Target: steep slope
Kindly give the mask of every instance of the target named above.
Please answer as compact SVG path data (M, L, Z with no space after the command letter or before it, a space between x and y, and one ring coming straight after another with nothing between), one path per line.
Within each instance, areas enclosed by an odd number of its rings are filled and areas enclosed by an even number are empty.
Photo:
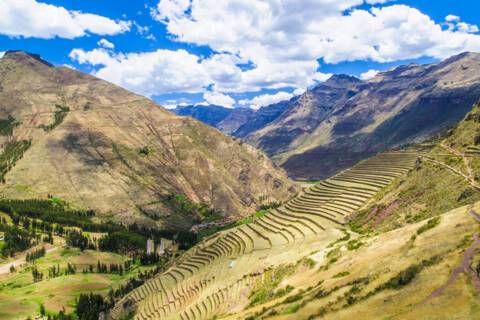
M256 283L268 279L268 272L285 264L294 263L314 250L324 248L331 242L342 237L341 230L347 217L364 205L377 193L397 178L403 175L414 167L418 154L414 152L391 152L378 155L345 172L305 190L300 195L279 208L272 210L264 216L244 225L218 233L206 239L183 255L172 267L131 292L118 302L110 314L112 319L121 319L131 313L138 319L207 319L230 312L242 310ZM362 173L371 168L376 168L369 174Z
M380 74L372 80L363 81L347 76L336 76L306 93L285 112L267 126L249 135L246 140L274 157L293 177L310 179L327 177L379 151L403 144L422 140L458 122L470 110L470 106L480 97L480 54L466 53L448 59L438 64L424 65L406 65Z
M54 67L36 56L22 52L7 52L0 62L0 138L4 150L0 158L4 184L0 187L4 197L34 198L52 195L63 198L76 206L93 209L123 222L141 222L171 228L188 228L201 217L177 215L174 195L184 195L189 199L230 215L241 215L252 211L262 202L286 200L296 192L295 186L262 153L249 146L236 141L193 119L176 116L149 100L94 77L64 67Z
M173 267L133 291L117 303L110 315L112 319L120 319L131 311L135 319L354 319L477 319L480 315L478 305L480 290L480 194L478 185L480 153L480 106L475 106L462 122L437 140L407 149L381 153L343 172L302 191L296 198L246 225L215 234L187 252Z

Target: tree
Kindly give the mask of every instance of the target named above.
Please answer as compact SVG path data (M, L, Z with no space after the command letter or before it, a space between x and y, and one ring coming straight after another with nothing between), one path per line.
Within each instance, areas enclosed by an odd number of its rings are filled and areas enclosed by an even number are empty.
M101 311L106 311L107 307L108 307L104 300L102 296L98 294L94 294L90 293L91 294L81 294L78 300L76 307L76 313L79 320L98 320L99 315Z

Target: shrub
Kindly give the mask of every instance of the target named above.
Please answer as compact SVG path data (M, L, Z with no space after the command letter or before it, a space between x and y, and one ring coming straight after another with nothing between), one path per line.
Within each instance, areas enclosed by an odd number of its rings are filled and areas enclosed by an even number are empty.
M419 235L437 226L440 222L440 216L439 218L438 216L431 219L424 225L420 227L417 231L417 235Z
M343 272L338 273L333 276L333 278L337 278L344 277L350 274L351 273L347 271L343 271Z

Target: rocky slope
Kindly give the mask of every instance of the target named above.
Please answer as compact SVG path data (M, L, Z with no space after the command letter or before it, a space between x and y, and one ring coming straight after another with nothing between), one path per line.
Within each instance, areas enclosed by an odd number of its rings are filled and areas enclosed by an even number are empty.
M311 179L327 177L350 165L379 151L402 144L419 141L454 124L463 118L473 104L480 96L480 53L464 53L437 64L423 65L406 65L380 74L367 82L351 77L338 75L310 90L289 106L279 117L263 128L248 135L245 140L260 148L275 158L293 177Z
M170 195L184 195L194 202L202 203L230 215L241 215L252 211L262 202L286 200L296 192L295 185L265 155L246 144L236 141L193 119L176 116L149 100L92 76L62 67L55 67L34 55L11 50L0 61L0 139L3 149L0 159L0 169L4 183L0 186L3 197L30 198L53 196L60 197L79 207L90 208L124 222L141 222L171 228L187 228L199 218L176 214Z

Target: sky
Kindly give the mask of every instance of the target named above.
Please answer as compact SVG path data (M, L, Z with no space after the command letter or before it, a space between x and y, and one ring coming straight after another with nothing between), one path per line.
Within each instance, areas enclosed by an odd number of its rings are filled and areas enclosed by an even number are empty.
M21 50L39 54L46 60L56 65L71 67L109 81L152 99L167 107L189 104L214 104L229 107L247 107L255 109L280 101L289 99L326 80L333 74L344 73L368 80L379 72L406 63L432 63L465 51L480 51L480 0L220 0L68 0L0 0L0 51Z

